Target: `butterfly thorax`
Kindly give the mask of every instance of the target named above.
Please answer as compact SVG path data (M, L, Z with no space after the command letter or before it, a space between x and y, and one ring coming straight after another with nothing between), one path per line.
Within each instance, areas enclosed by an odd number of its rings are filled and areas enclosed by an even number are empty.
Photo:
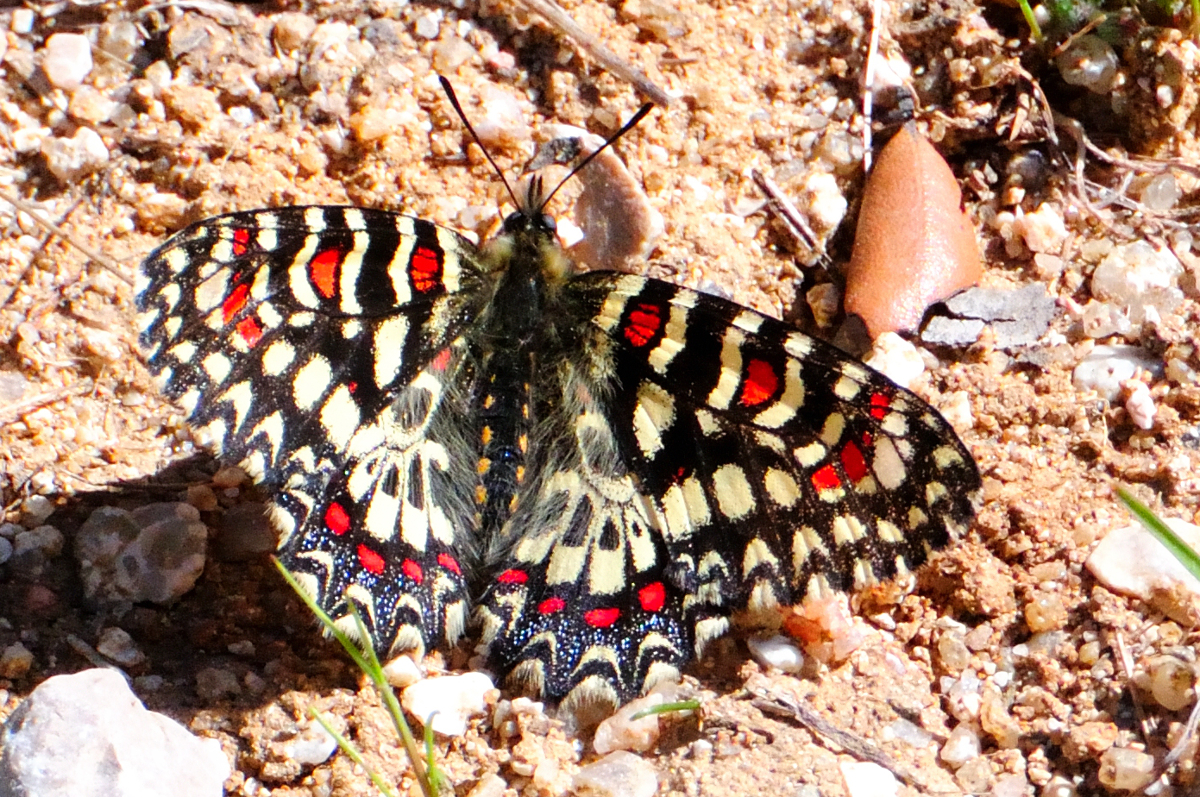
M525 476L530 432L538 417L532 398L535 381L546 368L554 368L547 353L554 352L556 306L560 286L575 268L556 240L553 220L547 216L519 211L508 216L500 233L482 248L483 266L496 277L494 294L481 321L476 345L479 364L472 403L478 422L480 453L476 496L478 525L484 536L498 532L515 508L517 492Z

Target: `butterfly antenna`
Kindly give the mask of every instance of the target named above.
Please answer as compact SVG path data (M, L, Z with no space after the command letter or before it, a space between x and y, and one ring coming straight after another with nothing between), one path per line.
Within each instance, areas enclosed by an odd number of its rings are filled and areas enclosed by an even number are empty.
M557 184L551 192L542 199L537 210L540 212L550 201L562 186L585 167L602 152L608 148L639 123L654 107L653 103L646 103L617 131L598 148L585 157L580 163L573 168L567 176Z
M499 177L514 203L515 208L523 208L527 204L519 200L506 178L504 173L492 157L476 132L462 109L452 85L446 77L438 75L441 86L457 115Z

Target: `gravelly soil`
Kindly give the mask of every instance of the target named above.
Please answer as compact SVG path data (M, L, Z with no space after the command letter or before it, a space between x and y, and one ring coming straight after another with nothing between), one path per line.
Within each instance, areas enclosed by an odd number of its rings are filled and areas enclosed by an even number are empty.
M14 132L0 141L0 185L39 207L77 240L118 262L113 274L29 221L0 208L0 376L0 493L8 522L28 522L28 496L47 495L58 508L48 521L67 534L68 550L34 574L0 566L0 649L19 640L33 653L33 667L0 681L4 716L45 677L88 667L72 637L92 645L107 625L126 629L148 658L134 670L145 703L220 741L238 769L227 785L232 794L366 794L371 785L342 755L312 770L273 757L271 742L289 734L310 704L337 716L386 775L406 784L404 762L374 699L338 651L324 641L263 556L243 551L259 494L251 487L210 489L218 465L193 447L178 410L158 397L136 349L129 281L137 262L172 230L216 212L278 205L346 202L407 212L478 234L486 234L503 199L498 183L449 110L432 70L450 74L472 118L488 117L477 101L495 91L511 97L529 128L562 121L606 134L640 104L635 93L542 26L502 5L366 4L355 6L55 6L22 33L12 10L0 11L8 39L0 111ZM880 598L857 621L865 642L845 663L796 676L764 675L736 641L724 642L691 673L706 702L703 723L685 719L669 729L652 755L662 794L843 794L842 749L751 703L746 687L795 695L833 724L871 740L914 774L906 793L1035 793L1057 775L1097 793L1101 757L1111 746L1144 748L1161 760L1189 711L1168 712L1130 683L1154 656L1169 654L1194 662L1195 633L1145 605L1100 588L1082 564L1095 541L1126 520L1111 486L1123 482L1165 514L1196 521L1200 386L1191 380L1145 375L1159 412L1151 430L1136 429L1125 409L1072 386L1071 370L1092 348L1076 313L1065 312L1036 346L1002 352L987 338L965 349L928 351L931 368L913 388L952 417L985 476L985 502L971 536L923 570L913 593ZM663 238L636 270L726 294L747 305L813 327L803 296L826 273L799 267L794 244L757 206L750 169L766 171L805 208L808 175L831 172L852 206L861 192L860 93L870 11L853 3L639 3L570 5L574 18L681 100L655 113L617 147L666 223ZM1169 217L1109 207L1089 216L1063 164L1026 68L1043 77L1055 107L1108 134L1095 97L1073 92L1025 51L1015 15L953 2L917 12L898 8L884 50L904 53L916 70L921 122L960 176L985 256L985 285L1005 287L1040 281L1070 312L1090 300L1088 276L1109 245L1146 237L1161 242L1182 228ZM69 551L70 535L94 507L188 499L206 508L213 553L198 586L172 607L138 606L117 615L84 608ZM587 754L559 724L541 719L506 737L485 721L441 748L456 794L467 794L486 774L500 773L514 794L559 793ZM1128 134L1144 154L1195 160L1194 96L1182 94L1165 108L1154 91L1168 61L1194 80L1195 48L1168 32L1129 49ZM53 31L98 32L102 41L122 22L135 22L145 35L127 52L102 57L72 98L31 71L35 52ZM1114 338L1196 367L1196 255L1183 251L1185 300L1140 334ZM956 772L938 760L937 749L959 722L943 686L964 673L980 677L982 755ZM39 150L47 136L70 138L82 127L97 132L109 156L81 174L54 175ZM1043 205L1066 223L1066 234L1036 257L1014 232L1012 212ZM1005 178L1009 156L1034 150L1051 156L1043 173L1018 193ZM895 737L901 716L926 730L935 743L917 748ZM524 133L494 152L506 169L529 157ZM1180 794L1192 789L1194 749L1168 777ZM847 260L850 223L826 235L834 262ZM236 694L203 688L210 671L234 673ZM466 646L434 659L463 670L471 654ZM1121 170L1111 166L1088 176L1115 185ZM569 216L569 195L554 210Z

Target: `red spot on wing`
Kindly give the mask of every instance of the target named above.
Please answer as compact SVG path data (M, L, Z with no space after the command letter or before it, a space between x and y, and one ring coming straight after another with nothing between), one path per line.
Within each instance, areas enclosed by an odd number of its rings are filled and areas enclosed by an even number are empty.
M368 547L364 544L360 544L357 549L359 560L363 568L369 572L376 575L380 575L384 572L385 566L385 560L381 555Z
M877 392L872 394L870 401L871 410L870 411L871 416L877 420L883 419L890 404L890 397L882 393Z
M244 283L236 286L225 299L222 304L222 309L223 323L228 324L245 306L248 300L249 286Z
M451 357L451 350L447 347L436 354L431 362L431 369L438 372L444 372L448 367Z
M409 277L413 287L418 293L426 293L436 288L440 283L439 276L442 264L442 257L436 252L428 248L418 247L412 254L409 265Z
M624 329L624 335L633 345L638 347L645 346L658 332L662 326L661 309L658 305L646 303L640 303L638 308L629 313L628 321Z
M250 238L249 230L242 228L234 229L233 236L232 250L235 256L241 256L247 251Z
M662 582L655 582L639 590L638 595L640 603L643 609L649 612L657 612L662 609L665 603L665 589Z
M335 296L337 287L336 280L337 268L341 258L341 253L337 248L324 250L315 255L309 262L309 279L323 298L330 299Z
M344 534L350 528L350 519L348 514L342 506L337 503L333 503L327 509L325 515L325 521L326 527L336 535Z
M814 472L811 478L812 484L818 491L838 489L842 486L841 481L832 465L827 465Z
M402 564L401 568L405 575L417 583L423 582L423 573L422 569L418 563L410 559L405 559Z
M538 604L537 611L542 615L552 614L562 610L566 605L564 599L557 597L551 597Z
M354 381L350 381L346 383L348 391L352 394L356 393L358 386L358 382Z
M873 435L869 432L864 432L862 436L862 440L864 448L870 448L873 443Z
M263 329L254 317L248 317L237 323L236 328L237 332L247 344L248 346L253 347L260 341L263 335Z
M841 450L840 455L844 470L851 481L858 482L866 476L868 471L864 457L860 449L852 442L847 442Z
M742 388L741 402L743 406L753 406L768 400L776 391L779 380L774 368L767 362L757 359L752 359L747 366Z
M441 566L457 575L461 575L461 569L459 564L453 557L446 553L440 553L437 558L437 561Z
M604 628L613 625L618 619L620 612L618 608L613 607L609 608L600 608L591 610L585 613L584 619L587 624L598 628Z
M528 576L524 571L516 569L510 569L503 572L497 576L497 581L502 584L523 584L527 582Z

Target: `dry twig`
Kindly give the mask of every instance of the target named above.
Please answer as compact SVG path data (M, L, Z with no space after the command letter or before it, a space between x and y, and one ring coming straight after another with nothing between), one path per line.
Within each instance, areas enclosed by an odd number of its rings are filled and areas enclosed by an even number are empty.
M633 85L635 89L659 106L666 107L672 104L673 99L655 84L643 73L620 58L597 38L578 25L567 13L551 0L517 0L518 4L544 18L549 24L574 41L577 45L605 68Z

